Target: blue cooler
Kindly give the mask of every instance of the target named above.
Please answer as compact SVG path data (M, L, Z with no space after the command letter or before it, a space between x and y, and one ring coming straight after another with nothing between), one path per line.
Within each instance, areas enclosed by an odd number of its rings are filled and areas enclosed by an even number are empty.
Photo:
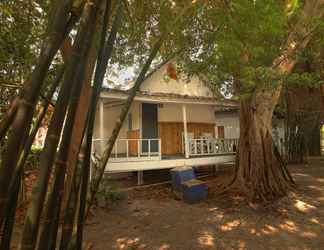
M182 197L185 202L190 204L195 203L197 203L207 198L207 186L205 182L199 180L193 179L191 180L189 180L182 183Z
M182 190L182 184L183 182L195 179L195 175L192 167L178 167L176 168L175 168L170 171L171 173L171 180L173 191L177 192L181 192Z

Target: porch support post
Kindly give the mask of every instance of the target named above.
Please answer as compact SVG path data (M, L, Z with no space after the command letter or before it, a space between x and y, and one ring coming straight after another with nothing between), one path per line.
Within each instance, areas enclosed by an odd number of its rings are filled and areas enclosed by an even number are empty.
M104 104L102 98L99 103L99 135L100 139L104 139ZM101 140L100 143L100 149L101 153L103 153L104 147L105 144L103 140Z
M144 184L143 171L138 171L137 174L137 185L143 185Z
M184 146L185 154L185 158L189 158L189 142L188 138L187 123L187 121L186 106L184 103L182 106L183 119L184 129L184 140L185 148Z

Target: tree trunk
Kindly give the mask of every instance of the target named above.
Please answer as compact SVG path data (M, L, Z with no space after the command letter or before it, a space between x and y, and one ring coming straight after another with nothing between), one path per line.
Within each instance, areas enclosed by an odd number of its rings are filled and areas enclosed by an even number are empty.
M273 200L285 195L294 183L281 158L277 150L273 147L272 132L272 119L274 109L279 99L283 85L283 81L279 81L273 89L265 87L257 87L251 95L249 99L242 99L240 105L240 138L238 156L237 181L242 185L243 189L251 200L264 202ZM311 38L313 28L310 22L316 17L320 18L324 14L323 10L324 0L310 0L305 3L299 20L290 34L280 55L273 62L272 69L283 75L291 72L297 61L296 54L307 46Z
M239 166L237 174L237 179L243 186L243 190L248 194L250 199L254 201L266 201L275 199L286 194L289 189L294 184L292 179L288 172L284 163L273 147L272 132L272 117L273 107L271 102L267 101L267 94L259 93L250 99L241 101L240 106L240 137L238 155L238 160Z

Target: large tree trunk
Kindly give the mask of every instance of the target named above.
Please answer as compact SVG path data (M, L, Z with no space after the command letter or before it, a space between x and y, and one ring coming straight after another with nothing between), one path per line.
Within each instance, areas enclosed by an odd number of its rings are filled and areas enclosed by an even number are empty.
M283 161L273 147L272 132L272 118L273 106L272 101L268 101L266 93L258 93L251 98L241 101L240 106L240 137L238 155L238 161L239 165L237 175L237 179L243 186L250 199L254 201L265 201L274 199L285 194L294 183L288 172Z
M277 150L273 147L272 132L272 122L273 112L281 94L283 82L279 81L276 87L272 89L268 87L257 87L248 99L241 100L240 107L240 137L238 157L238 165L236 179L242 186L245 192L251 200L264 202L273 200L285 195L294 183L281 158ZM300 19L296 24L292 32L287 39L282 53L273 62L272 69L283 75L291 72L297 61L296 56L297 52L304 49L310 41L313 29L311 25L313 18L319 18L323 16L324 0L310 0L305 3Z

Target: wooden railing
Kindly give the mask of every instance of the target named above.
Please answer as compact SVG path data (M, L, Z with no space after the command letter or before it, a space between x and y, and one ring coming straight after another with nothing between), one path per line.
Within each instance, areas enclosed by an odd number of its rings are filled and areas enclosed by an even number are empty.
M227 139L205 138L200 138L198 139L188 139L189 146L188 147L189 152L189 156L194 156L211 155L224 154L235 153L237 148L238 148L238 139Z
M159 160L162 158L161 151L161 139L157 138L153 138L149 139L117 139L114 145L110 158L110 162L130 161L151 160ZM108 139L93 139L94 148L103 147L108 140Z

